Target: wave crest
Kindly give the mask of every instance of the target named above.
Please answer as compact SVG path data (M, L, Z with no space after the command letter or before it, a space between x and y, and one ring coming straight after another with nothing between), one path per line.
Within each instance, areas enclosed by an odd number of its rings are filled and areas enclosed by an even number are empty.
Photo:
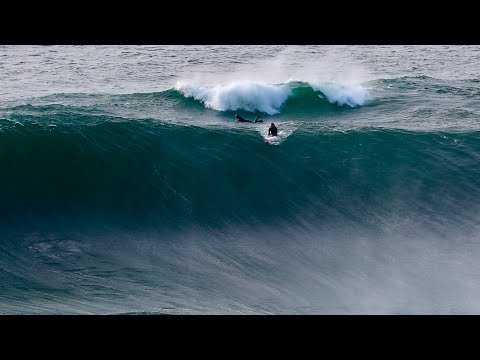
M202 102L209 108L220 111L234 110L259 111L271 115L279 113L281 106L291 94L291 89L285 85L272 85L255 82L236 82L225 85L217 85L213 87L209 87L199 86L182 82L178 82L175 89L181 92L184 96L193 98Z
M194 84L182 81L176 83L175 89L186 97L195 99L203 103L205 107L220 111L232 111L243 110L251 112L257 111L272 115L280 113L285 102L290 98L301 96L302 92L294 91L300 88L308 88L315 92L319 92L320 98L326 98L329 103L344 106L355 107L364 105L368 101L372 99L369 91L360 85L346 85L330 83L314 84L290 81L284 84L266 84L258 82L234 82L226 85L221 84L209 87Z
M351 107L355 107L364 105L368 101L372 99L372 98L368 90L360 85L352 85L328 84L322 84L318 85L312 85L312 89L322 92L330 103L335 103L340 106L347 105Z

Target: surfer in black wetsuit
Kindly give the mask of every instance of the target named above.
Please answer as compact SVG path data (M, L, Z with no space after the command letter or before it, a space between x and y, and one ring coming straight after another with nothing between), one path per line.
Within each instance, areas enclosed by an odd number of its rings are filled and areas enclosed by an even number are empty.
M247 122L252 123L252 121L248 120L243 118L237 114L236 113L235 117L238 122ZM261 120L261 118L257 115L256 119L255 119L254 123L261 122L263 122L263 120Z
M274 124L275 123L271 123L271 125L268 131L268 136L277 136L278 131Z

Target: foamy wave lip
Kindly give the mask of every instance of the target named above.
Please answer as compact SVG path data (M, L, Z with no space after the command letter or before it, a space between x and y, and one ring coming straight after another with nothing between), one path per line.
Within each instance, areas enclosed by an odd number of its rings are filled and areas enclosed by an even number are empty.
M219 111L236 110L244 110L252 112L259 111L271 115L279 113L280 108L291 94L290 88L285 85L272 85L256 82L236 82L225 85L217 85L213 87L208 87L195 85L179 81L174 88L185 96L190 97L203 102L206 107Z
M346 105L353 107L360 106L364 105L367 101L371 100L371 96L368 90L360 85L346 85L327 83L325 84L310 84L313 89L320 91L325 95L330 103L336 103L341 106Z

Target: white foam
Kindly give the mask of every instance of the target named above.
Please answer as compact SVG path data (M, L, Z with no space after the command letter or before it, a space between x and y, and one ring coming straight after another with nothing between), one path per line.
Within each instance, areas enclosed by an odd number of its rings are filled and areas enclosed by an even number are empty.
M272 145L278 145L286 139L286 137L282 136L282 134L277 135L279 136L270 136L264 137L265 141Z
M320 91L326 96L327 100L331 103L336 103L341 106L346 105L352 107L361 106L365 104L368 100L371 100L371 95L367 89L358 84L351 84L347 85L343 84L325 83L323 84L310 84L313 89Z
M253 112L258 111L271 115L279 113L281 106L291 94L291 89L286 85L272 85L258 82L250 81L233 82L228 84L220 84L210 87L197 85L181 81L178 81L175 88L185 96L190 97L203 102L206 107L219 111L235 110L244 110Z

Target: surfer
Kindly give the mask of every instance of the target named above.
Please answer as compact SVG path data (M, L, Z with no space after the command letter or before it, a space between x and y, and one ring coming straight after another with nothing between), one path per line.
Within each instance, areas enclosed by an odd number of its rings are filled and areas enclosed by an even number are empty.
M277 136L278 131L274 124L275 123L271 123L271 125L268 131L268 136Z
M243 118L237 114L236 113L235 117L238 122L248 122L252 123L252 121L248 120ZM263 122L263 120L261 120L261 118L257 115L256 119L255 119L254 123L261 122Z

